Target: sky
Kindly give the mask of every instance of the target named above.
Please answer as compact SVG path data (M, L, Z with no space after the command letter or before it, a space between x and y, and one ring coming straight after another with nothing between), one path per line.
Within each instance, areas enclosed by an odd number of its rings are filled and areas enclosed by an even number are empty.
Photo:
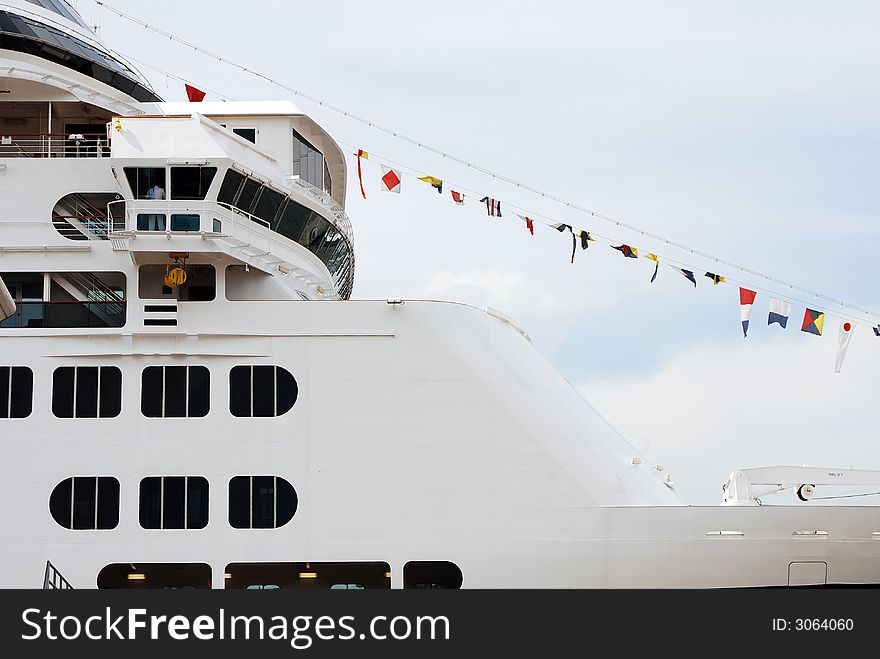
M448 2L442 3L326 1L318 4L257 0L245 3L107 0L113 6L272 78L504 176L698 250L868 310L880 311L877 250L880 243L880 46L880 4L868 1L642 1ZM687 502L710 505L720 501L722 483L732 469L783 464L880 469L880 407L875 403L880 344L867 322L857 325L842 374L832 373L838 340L838 306L647 238L413 146L293 96L347 151L362 148L374 156L365 166L367 200L360 199L351 157L347 211L354 225L357 260L355 298L440 298L498 308L528 330L538 350L641 451L647 461L663 465ZM238 100L292 98L290 93L237 71L103 11L91 0L78 0L79 9L112 48L211 90ZM462 208L408 176L400 196L379 192L378 161L391 161L502 200L505 209L516 207L694 265L700 280L697 289L668 267L651 284L652 262L628 259L598 243L569 263L570 237L539 227L532 238L509 209L501 220L489 218L471 194ZM759 290L748 339L741 334L738 284L713 285L699 274L709 270L797 299L787 330L766 325L769 293ZM829 312L823 337L799 332L805 304ZM142 66L158 93L170 101L184 98L182 83Z

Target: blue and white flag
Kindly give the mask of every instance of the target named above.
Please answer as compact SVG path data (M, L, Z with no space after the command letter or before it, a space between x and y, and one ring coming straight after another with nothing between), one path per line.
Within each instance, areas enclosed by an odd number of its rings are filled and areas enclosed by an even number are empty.
M782 326L780 327L786 328L788 319L792 309L792 304L786 301L774 298L771 297L768 320L768 326L777 323Z

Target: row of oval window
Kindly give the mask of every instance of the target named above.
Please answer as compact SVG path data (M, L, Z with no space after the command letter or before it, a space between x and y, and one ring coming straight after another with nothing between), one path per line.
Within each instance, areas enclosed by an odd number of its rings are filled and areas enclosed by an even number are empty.
M141 479L139 489L139 520L143 529L204 529L208 523L209 483L203 476L154 476ZM116 528L119 522L120 498L120 483L114 476L78 476L66 479L56 486L50 496L49 507L52 518L62 527L74 530L107 530ZM295 489L286 479L276 476L235 476L229 480L228 517L230 526L239 529L269 529L284 526L293 518L298 506L298 498Z
M112 418L120 415L122 402L122 372L116 366L77 366L56 368L53 374L52 411L57 418ZM142 371L141 408L144 416L154 418L205 417L210 409L210 370L204 366L148 366ZM281 366L263 365L234 366L229 372L229 411L235 417L278 417L290 411L298 398L298 385L292 374ZM31 368L20 366L2 366L0 370L0 418L26 418L32 413L34 376Z

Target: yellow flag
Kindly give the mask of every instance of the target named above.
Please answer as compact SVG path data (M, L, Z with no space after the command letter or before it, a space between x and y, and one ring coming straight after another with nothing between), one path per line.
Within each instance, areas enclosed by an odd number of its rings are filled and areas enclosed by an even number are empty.
M656 262L654 263L659 263L659 258L656 254L652 253L648 253L643 257Z
M442 186L443 182L441 179L431 176L424 176L419 178L419 180L429 183L430 185L438 190L438 192L442 194Z

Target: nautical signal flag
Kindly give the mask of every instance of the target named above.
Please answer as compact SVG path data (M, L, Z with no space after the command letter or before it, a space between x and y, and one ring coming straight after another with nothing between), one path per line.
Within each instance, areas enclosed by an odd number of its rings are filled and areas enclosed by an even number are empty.
M854 330L854 325L848 321L843 321L840 326L839 339L839 343L835 366L835 373L840 373L841 371L843 362Z
M652 283L654 282L657 276L659 268L659 257L655 254L649 253L645 255L645 258L655 262L655 268L654 272L650 281Z
M697 285L696 279L693 271L680 268L673 265L668 265L670 267L678 272L687 279L693 283L694 287L698 286Z
M740 287L740 296L741 318L744 337L748 336L747 335L749 324L749 319L752 307L756 298L756 292L751 290Z
M481 202L486 204L487 210L487 214L492 217L502 217L501 206L501 201L486 196L481 199Z
M366 199L366 195L364 189L362 172L361 161L363 159L369 159L369 153L361 149L359 149L355 155L357 156L357 162L358 178L361 192L363 199Z
M382 190L388 192L400 193L402 181L401 178L401 172L392 168L382 165L381 166L383 172L381 178Z
M203 101L206 95L204 91L199 90L199 89L188 84L185 84L185 88L186 92L189 102L195 103Z
M443 182L441 179L431 176L424 176L419 178L419 180L429 183L433 188L437 189L438 193L442 194L442 186Z
M726 282L726 278L720 275L715 274L710 272L705 272L705 276L709 278L713 281L713 285L717 285L720 283Z
M532 236L534 236L534 221L529 217L517 214L517 216L525 222L527 230L529 231Z
M875 336L880 337L880 324L877 325L872 328L874 332Z
M454 202L458 205L464 205L464 196L461 192L451 191L451 196Z
M617 246L610 246L614 249L621 252L626 258L638 258L638 251L637 249L625 244Z
M768 319L768 326L777 323L783 328L787 328L787 322L792 309L792 304L786 301L775 298L771 298L770 303Z
M806 308L801 331L821 336L823 331L825 313L818 311Z
M586 250L589 246L589 242L593 240L593 239L589 232L581 230L579 234L580 241L582 250Z

